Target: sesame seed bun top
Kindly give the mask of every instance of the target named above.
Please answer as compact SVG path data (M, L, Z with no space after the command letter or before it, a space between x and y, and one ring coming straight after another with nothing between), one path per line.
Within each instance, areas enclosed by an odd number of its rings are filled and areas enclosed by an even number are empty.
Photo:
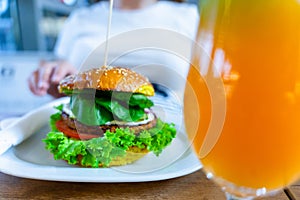
M136 93L140 93L149 96L154 96L154 89L152 85L146 77L131 70L127 68L106 66L101 67L92 69L84 72L81 72L75 75L71 75L67 77L61 81L58 87L60 93L66 93L76 89L78 90L87 89L93 89L105 91L131 92Z

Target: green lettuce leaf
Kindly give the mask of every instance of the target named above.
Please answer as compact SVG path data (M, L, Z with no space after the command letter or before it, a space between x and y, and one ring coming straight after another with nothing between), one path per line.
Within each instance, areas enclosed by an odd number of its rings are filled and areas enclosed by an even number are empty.
M87 125L101 125L105 124L105 123L113 120L113 116L111 112L104 107L100 108L95 102L95 99L82 97L81 96L80 94L76 95L71 96L70 101L70 107L77 120Z
M50 123L49 124L52 131L58 131L56 127L56 123L55 125L56 121L57 121L61 119L61 112L58 112L50 116Z
M46 149L50 150L50 152L54 155L54 159L59 160L57 159L62 159L68 161L69 164L76 164L77 162L77 156L80 155L85 155L86 153L85 148L83 144L83 141L75 140L71 139L67 137L62 133L61 132L57 132L51 131L53 132L48 133L47 138L43 140L46 144Z
M118 92L114 92L112 95L112 99L117 100L115 101L119 101L126 102L128 105L133 106L137 106L141 108L149 108L153 106L154 104L148 97L142 94L136 93L132 93Z
M109 164L113 158L125 156L126 155L126 151L116 146L108 141L105 137L100 137L102 138L95 138L84 142L86 149L87 154L83 158L81 162L82 165L85 166L95 167L99 167L99 164L105 167L109 166Z
M131 96L129 103L129 105L133 106L137 106L141 108L149 108L153 106L154 104L153 102L144 95L142 94L135 94Z
M106 92L99 93L99 91L97 95L91 93L91 95L88 91L77 94L74 94L71 96L70 107L72 111L78 120L83 123L87 125L102 125L110 121L116 120L129 122L134 121L134 122L146 119L145 108L150 108L154 103L143 94L137 94L117 92L112 93Z
M148 144L148 150L151 151L158 156L166 146L168 146L176 136L176 131L175 126L172 122L171 124L165 123L162 121L158 119L155 127L151 129L149 129L149 134L151 135L152 141L151 139L151 144Z

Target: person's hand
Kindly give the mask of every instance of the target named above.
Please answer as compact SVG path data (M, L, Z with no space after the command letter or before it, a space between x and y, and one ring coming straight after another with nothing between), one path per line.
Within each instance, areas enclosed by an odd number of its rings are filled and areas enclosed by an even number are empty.
M61 60L57 61L51 61L49 62L45 61L41 61L39 66L31 75L28 79L29 88L33 94L40 96L46 95L47 93L51 95L56 98L63 96L63 95L58 93L57 87L60 81L66 76L71 74L75 74L77 70L69 63L66 61Z

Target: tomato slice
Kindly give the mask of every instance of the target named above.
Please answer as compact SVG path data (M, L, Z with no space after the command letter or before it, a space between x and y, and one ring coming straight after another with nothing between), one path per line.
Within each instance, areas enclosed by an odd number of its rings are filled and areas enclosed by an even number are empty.
M65 124L63 120L60 120L56 122L56 126L59 131L64 133L66 136L77 139L84 140L88 140L90 139L99 137L99 136L91 134L87 134L83 133L78 134L78 132L76 130L72 129L66 124Z

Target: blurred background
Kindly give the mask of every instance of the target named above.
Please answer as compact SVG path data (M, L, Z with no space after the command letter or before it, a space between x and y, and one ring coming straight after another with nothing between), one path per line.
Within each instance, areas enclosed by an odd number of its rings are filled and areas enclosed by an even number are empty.
M32 71L37 68L38 64L41 59L45 59L49 60L53 57L52 53L58 34L63 26L64 22L73 9L84 6L88 6L96 0L0 0L0 120L4 118L23 114L51 100L51 96L37 97L31 94L27 85L27 78ZM188 3L197 3L197 0L189 0Z

